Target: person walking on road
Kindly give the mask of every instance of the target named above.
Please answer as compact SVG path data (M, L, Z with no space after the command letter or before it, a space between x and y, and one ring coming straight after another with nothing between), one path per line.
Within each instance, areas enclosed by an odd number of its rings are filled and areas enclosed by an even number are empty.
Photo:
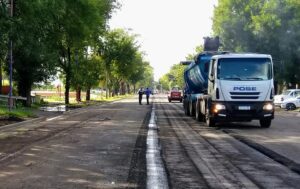
M142 102L142 97L144 93L143 87L141 87L138 92L139 98L139 103L141 106Z
M152 91L148 88L146 88L145 92L147 101L147 105L149 105L149 99L151 92Z

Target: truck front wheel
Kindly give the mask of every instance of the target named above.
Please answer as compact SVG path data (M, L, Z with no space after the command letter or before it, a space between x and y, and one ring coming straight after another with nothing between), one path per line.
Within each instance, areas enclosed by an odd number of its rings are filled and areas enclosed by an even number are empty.
M263 128L269 128L271 125L271 119L261 119L260 122L260 126Z
M215 125L215 121L211 116L210 118L210 114L209 109L206 109L206 116L205 114L206 121L206 125L209 127L214 127Z

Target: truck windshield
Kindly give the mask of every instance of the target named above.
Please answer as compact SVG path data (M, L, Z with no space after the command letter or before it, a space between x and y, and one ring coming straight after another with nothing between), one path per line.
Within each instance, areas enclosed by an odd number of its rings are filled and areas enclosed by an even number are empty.
M224 58L218 60L217 74L217 78L221 80L240 80L244 81L257 80L268 80L272 79L272 67L271 60L268 58Z

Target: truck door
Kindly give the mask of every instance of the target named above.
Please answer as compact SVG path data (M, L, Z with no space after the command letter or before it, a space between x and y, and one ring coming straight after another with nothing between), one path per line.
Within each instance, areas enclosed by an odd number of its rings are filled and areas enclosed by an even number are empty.
M211 62L209 70L208 81L208 94L213 95L214 93L215 77L215 69L216 59L212 59Z

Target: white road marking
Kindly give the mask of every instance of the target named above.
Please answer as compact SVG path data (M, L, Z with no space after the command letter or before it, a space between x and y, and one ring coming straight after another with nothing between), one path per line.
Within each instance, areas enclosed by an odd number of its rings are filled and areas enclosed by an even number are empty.
M156 124L156 120L154 104L153 105L150 121L148 126L147 145L146 157L147 165L147 189L167 189L169 188L168 184L167 177L163 162L161 158L160 148L158 140L158 134L157 132L158 128Z
M62 115L51 118L47 118L46 122L47 121L51 121L59 118L63 116L60 116Z

